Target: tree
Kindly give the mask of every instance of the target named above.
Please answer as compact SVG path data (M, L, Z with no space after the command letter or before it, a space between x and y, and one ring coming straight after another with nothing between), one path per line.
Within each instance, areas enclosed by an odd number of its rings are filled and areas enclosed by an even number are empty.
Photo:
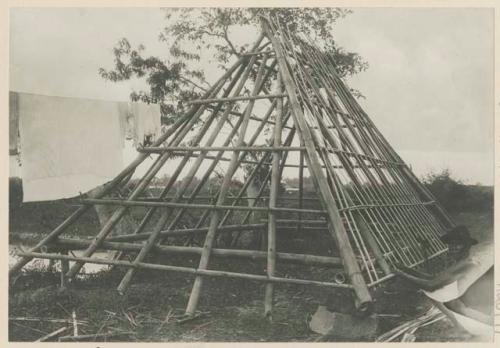
M205 75L198 65L199 61L206 56L222 70L243 53L248 52L252 43L235 40L235 32L245 30L259 31L261 24L260 15L266 16L271 15L292 33L301 33L308 36L325 51L331 55L336 64L336 70L342 79L366 69L368 65L358 54L347 51L337 45L333 37L334 26L337 21L349 14L350 10L334 8L185 8L173 9L164 9L166 24L159 36L159 40L169 47L169 57L144 56L145 47L141 45L134 49L126 38L122 38L114 48L114 67L110 71L102 68L98 71L103 78L116 82L136 78L144 78L150 89L131 93L132 101L154 102L160 104L164 123L169 124L173 122L186 111L186 100L199 98L209 85ZM247 196L255 196L261 187L262 181L267 172L267 168L261 168L247 190ZM253 165L244 168L247 176L252 171ZM254 153L254 160L260 159L263 154Z
M332 34L335 22L352 12L350 10L334 8L174 8L164 9L166 24L158 39L169 47L170 56L163 58L151 56L145 57L143 44L134 49L126 38L121 38L114 48L114 66L110 71L100 67L99 72L104 79L116 82L136 78L144 78L149 86L149 90L135 91L130 94L133 101L155 102L160 104L164 123L169 124L185 112L185 100L198 98L209 85L202 70L195 65L201 60L200 52L210 52L212 61L222 69L232 60L248 50L251 42L235 42L232 36L235 30L242 29L254 30L260 27L260 15L273 15L292 32L303 33L309 36L327 52L331 54L336 64L337 71L343 79L366 69L368 65L358 54L347 51L337 45Z

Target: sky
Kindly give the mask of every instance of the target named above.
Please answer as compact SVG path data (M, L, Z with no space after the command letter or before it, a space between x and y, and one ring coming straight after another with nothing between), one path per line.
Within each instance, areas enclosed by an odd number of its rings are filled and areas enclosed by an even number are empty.
M493 184L494 71L493 12L488 9L438 9L358 8L336 24L333 34L338 44L347 50L359 53L369 64L369 69L348 79L349 85L361 91L365 97L360 103L392 145L419 176L449 168L453 176L468 183ZM130 92L144 87L143 81L106 82L97 74L100 67L111 68L113 63L112 48L120 38L127 37L132 45L145 44L147 54L164 57L168 56L168 47L158 41L158 35L165 24L164 14L159 8L12 8L10 17L10 90L48 95L126 101ZM257 33L251 30L231 32L233 40L251 40ZM215 79L219 73L213 64L205 64L209 79ZM126 162L134 157L132 153L126 153Z

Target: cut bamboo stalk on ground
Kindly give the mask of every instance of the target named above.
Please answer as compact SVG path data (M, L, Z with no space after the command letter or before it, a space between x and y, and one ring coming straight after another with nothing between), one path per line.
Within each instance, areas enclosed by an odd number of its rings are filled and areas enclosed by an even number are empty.
M35 342L44 342L48 340L58 336L68 329L66 328L68 327L62 327L58 329L36 340Z
M58 339L59 342L102 342L106 341L110 338L119 338L117 337L124 338L129 337L135 334L132 332L114 332L110 333L90 334L83 335L73 336L63 336Z

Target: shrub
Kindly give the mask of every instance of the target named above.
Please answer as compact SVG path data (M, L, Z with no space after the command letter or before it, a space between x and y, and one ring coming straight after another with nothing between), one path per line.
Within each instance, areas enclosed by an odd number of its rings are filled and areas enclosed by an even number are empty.
M492 210L493 204L493 189L489 187L477 185L466 185L459 180L452 178L448 169L438 173L430 173L423 178L423 182L441 204L450 212L471 211L477 211Z

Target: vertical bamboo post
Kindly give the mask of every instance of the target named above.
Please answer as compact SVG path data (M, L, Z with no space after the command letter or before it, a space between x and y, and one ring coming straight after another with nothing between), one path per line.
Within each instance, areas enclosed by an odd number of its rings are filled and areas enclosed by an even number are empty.
M271 210L268 214L268 230L267 253L267 275L270 277L274 276L276 261L276 213ZM274 151L272 154L272 168L269 207L276 208L278 190L280 181L280 160L281 156L279 151ZM277 113L275 121L274 132L273 146L281 146L282 121L283 111L283 100L279 98L277 106ZM271 322L272 318L273 286L272 283L267 283L265 289L264 314ZM282 93L281 78L278 72L277 83L277 94Z
M304 153L302 150L299 154L299 205L299 209L303 209L304 183L304 165L305 167L304 158ZM298 213L298 220L299 220L297 228L298 232L301 233L302 229L302 213ZM299 137L301 147L304 146L302 141Z
M62 260L62 258L60 262L61 266L60 281L60 285L62 289L67 288L67 283L66 274L69 269L69 261L67 260ZM67 250L63 250L62 252L61 250L61 255L68 255L68 251Z
M292 77L290 72L279 41L269 27L266 21L262 21L264 30L271 41L275 52L281 74L289 99L295 124L306 148L308 167L313 177L329 217L329 231L335 239L347 273L355 292L357 300L356 307L360 310L366 310L371 303L372 299L365 282L363 278L351 245L337 209L334 198L331 192L316 151L309 126L307 124L298 99L296 93Z
M208 231L206 235L202 253L199 264L198 269L207 269L213 242L215 237L215 233L220 219L220 211L215 209L212 213ZM221 186L216 205L222 205L230 185L233 176L239 164L239 151L234 151L228 168L226 172ZM200 276L196 276L191 293L186 310L186 314L190 316L194 315L199 299L203 282L203 278ZM246 132L249 122L255 100L250 100L244 115L243 122L237 142L236 146L243 146ZM254 89L251 96L255 96L259 90L259 85L264 73L264 63L259 68ZM265 54L263 60L267 60L267 54Z

